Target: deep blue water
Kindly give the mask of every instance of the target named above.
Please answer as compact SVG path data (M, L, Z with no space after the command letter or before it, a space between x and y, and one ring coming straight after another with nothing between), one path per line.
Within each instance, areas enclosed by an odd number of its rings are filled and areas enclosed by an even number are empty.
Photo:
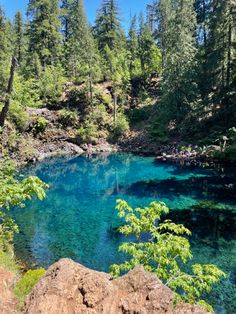
M34 200L22 209L15 209L13 214L21 231L15 241L17 256L30 265L47 267L55 261L63 257L69 257L91 268L103 271L108 271L110 264L121 262L124 257L118 251L118 245L126 239L113 230L120 224L115 208L117 198L123 198L133 206L143 206L154 200L164 201L171 209L170 218L177 222L183 223L194 232L190 239L193 249L194 258L193 262L214 263L230 274L229 279L217 286L209 298L219 313L236 313L236 290L235 286L236 270L236 181L234 169L224 170L205 169L194 167L185 167L172 164L157 162L152 157L143 157L126 154L113 154L109 156L102 156L66 158L53 158L24 169L24 174L36 175L49 184L50 188L47 192L47 199L42 202ZM218 203L217 209L209 202L203 206L199 206L199 201L213 201Z

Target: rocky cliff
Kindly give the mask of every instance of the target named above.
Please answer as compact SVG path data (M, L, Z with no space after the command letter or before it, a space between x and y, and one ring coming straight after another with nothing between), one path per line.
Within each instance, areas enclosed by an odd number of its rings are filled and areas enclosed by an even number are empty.
M110 314L116 314L120 313L131 314L193 314L206 314L207 312L200 307L182 303L173 308L174 295L172 291L161 283L156 276L145 271L141 266L136 268L123 277L116 279L112 279L108 274L95 271L86 268L68 259L63 259L50 267L45 275L39 282L28 297L26 303L25 314L95 314L99 313Z

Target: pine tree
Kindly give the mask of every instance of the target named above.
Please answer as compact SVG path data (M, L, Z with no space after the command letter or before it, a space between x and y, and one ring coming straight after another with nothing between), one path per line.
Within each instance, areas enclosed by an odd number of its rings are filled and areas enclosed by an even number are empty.
M137 26L137 17L136 15L132 18L129 32L128 40L129 58L130 66L129 66L131 78L139 76L141 76L141 64L139 56L139 42Z
M148 25L141 20L141 22L139 34L139 53L141 65L142 73L142 75L146 78L150 77L155 74L155 75L159 74L160 70L161 56L160 50L157 46L155 42L154 38Z
M99 76L100 69L99 66L99 53L94 39L85 14L84 5L82 0L75 0L69 8L69 21L70 33L67 42L66 54L67 58L66 62L68 74L74 78L79 81L88 81L91 89L92 80L96 80Z
M5 15L1 7L0 8L0 97L4 95L1 95L6 91L10 65L11 57L12 53L11 32L11 26L7 21L5 17Z
M221 90L226 87L228 88L232 82L233 78L233 74L235 70L235 65L236 55L235 51L236 39L236 19L235 15L236 9L236 4L234 0L227 0L223 1L217 0L212 0L212 13L210 17L210 25L207 62L208 62L209 75L209 79L211 79L211 89L215 90L219 89Z
M61 16L62 24L62 29L64 42L68 42L67 41L69 37L70 31L70 10L73 0L62 0L61 3L62 18Z
M119 17L119 9L116 0L103 0L102 6L100 10L98 10L97 15L95 29L95 33L98 40L99 45L99 49L102 53L107 45L110 49L114 49L123 45L124 45L125 39L124 33L122 29Z
M161 44L164 62L163 79L163 84L162 88L163 92L162 102L167 119L168 120L174 120L178 122L182 121L187 113L191 110L191 106L194 101L196 101L197 94L196 77L196 52L197 52L195 31L196 29L196 15L194 9L194 0L180 0L176 1L170 0L160 0L160 18L162 36L161 40Z
M30 0L29 3L27 13L30 19L29 36L29 52L30 56L36 52L43 67L49 65L54 65L58 63L60 58L61 50L61 36L59 31L61 26L59 18L60 11L59 10L59 0Z
M16 38L15 39L15 56L17 59L19 65L22 62L24 49L24 25L21 12L19 11L17 11L15 15L14 24L14 29Z

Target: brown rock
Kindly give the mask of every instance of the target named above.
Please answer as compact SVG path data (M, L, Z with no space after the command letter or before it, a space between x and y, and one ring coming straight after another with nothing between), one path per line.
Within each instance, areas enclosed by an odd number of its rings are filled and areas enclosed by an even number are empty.
M118 314L122 313L129 314L160 314L164 313L169 314L188 314L192 313L197 314L204 314L208 312L196 306L185 304L179 304L177 308L173 309L174 294L169 288L165 287L155 275L147 272L141 266L136 268L123 277L113 280L108 274L88 269L68 259L63 259L50 267L45 275L39 282L28 297L26 303L25 314L95 314L99 313L110 314Z

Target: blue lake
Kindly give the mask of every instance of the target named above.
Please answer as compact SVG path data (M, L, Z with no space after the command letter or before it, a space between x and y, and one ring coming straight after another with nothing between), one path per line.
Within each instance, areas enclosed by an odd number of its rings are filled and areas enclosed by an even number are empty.
M34 200L21 209L16 209L12 212L21 232L16 236L15 245L17 256L30 265L47 267L54 262L63 257L68 257L88 267L103 271L108 271L111 264L120 262L124 258L118 251L118 246L126 239L113 230L120 224L115 208L117 199L124 199L134 206L142 206L147 205L154 200L164 201L171 209L170 218L176 222L184 223L193 233L190 239L194 256L193 262L210 263L215 263L229 274L229 278L216 287L209 297L209 302L213 303L218 313L236 313L236 289L235 285L236 271L236 182L234 169L219 170L180 166L166 163L156 162L154 158L137 156L126 154L112 154L108 156L97 155L92 157L54 158L26 168L23 172L27 175L36 175L50 185L46 200L42 202ZM217 208L213 205L213 201L218 203ZM199 201L204 201L204 205L199 205Z

